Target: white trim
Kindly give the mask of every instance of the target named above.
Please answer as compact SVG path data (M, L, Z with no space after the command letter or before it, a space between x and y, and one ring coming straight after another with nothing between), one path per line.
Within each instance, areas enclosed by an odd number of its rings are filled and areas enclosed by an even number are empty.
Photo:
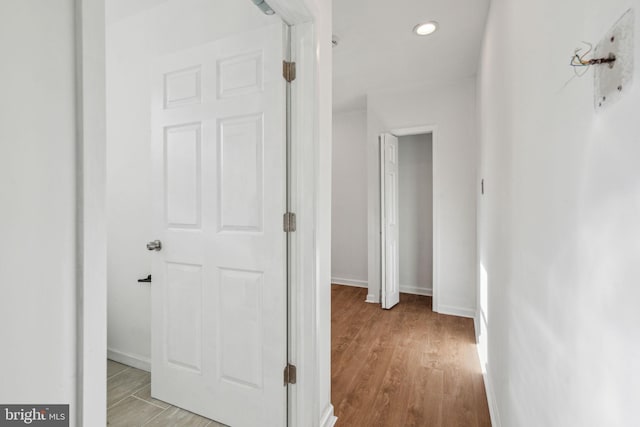
M380 301L379 297L374 294L368 294L366 299L365 302L368 303L379 304L380 302Z
M379 187L379 199L380 203L379 212L380 223L378 227L380 232L380 246L379 250L380 256L379 266L380 276L380 301L382 308L385 308L386 302L387 280L386 272L387 267L386 260L387 262L386 239L387 235L386 231L386 213L385 204L386 200L385 167L385 152L384 133L378 136L379 150L379 163L378 167Z
M479 338L480 324L480 320L479 320L481 315L479 309L476 309L476 311L473 318L474 324L474 331L476 346L477 347L479 356L480 356L480 349L479 345L480 341ZM480 362L483 363L482 358L481 356L480 358Z
M492 427L500 427L502 426L500 418L493 386L491 381L490 376L486 370L483 374L483 378L487 397L490 415L491 423Z
M319 202L321 181L321 172L319 162L321 150L318 125L320 108L317 90L319 83L317 51L319 47L317 22L306 22L292 26L292 59L296 62L297 76L292 85L292 135L290 183L291 187L290 202L293 210L297 215L297 230L291 237L291 261L290 316L289 361L298 367L296 385L289 385L289 422L291 426L316 425L321 416L319 389L322 380L331 381L320 376L325 374L320 365L324 349L330 356L330 341L323 341L322 330L330 327L330 317L324 324L326 315L320 306L323 291L330 297L330 285L327 277L326 290L322 291L321 275L327 267L323 266L321 258L327 258L331 255L323 252L323 243L319 237L320 219L324 205Z
M439 163L439 148L437 126L431 126L432 140L432 231L432 271L432 310L436 312L440 312L440 278L439 274L440 270L440 250L441 244L440 239L439 216L438 190L440 186L437 172Z
M289 425L294 426L316 426L321 415L321 405L330 404L330 352L331 346L330 287L331 185L331 45L324 42L331 37L331 2L302 0L269 0L270 6L292 27L293 57L298 71L296 79L292 84L292 100L293 130L291 185L291 204L298 217L297 231L291 240L293 254L291 268L290 310L291 322L289 349L291 362L298 366L297 383L289 387Z
M474 324L476 339L476 348L479 360L482 367L483 379L490 414L491 424L494 427L501 427L501 422L495 393L489 370L488 362L483 355L481 349L481 344L479 340L479 333L481 330L481 322L483 322L483 315L482 310L478 308L474 317ZM484 330L486 331L486 322ZM485 345L489 345L487 341Z
M490 415L491 423L492 427L500 427L502 426L496 399L493 385L487 367L487 369L483 369L483 379ZM482 360L480 353L479 347L477 344L476 346L480 360Z
M312 14L305 5L304 1L296 0L269 0L268 4L276 13L284 21L290 26L294 26L312 21Z
M106 302L107 270L106 187L106 153L105 32L105 9L104 0L75 0L76 114L76 280L76 347L75 351L76 375L76 403L72 417L71 425L82 426L106 425L106 376L107 306Z
M443 309L440 305L440 286L439 267L440 259L439 255L440 251L439 214L438 192L439 184L437 169L439 157L438 129L438 125L418 125L410 127L393 129L388 132L397 137L415 135L426 134L430 133L432 136L432 211L433 260L432 283L431 297L433 295L432 306L432 311L441 313ZM383 250L384 244L381 226L383 220L382 193L381 166L379 163L376 167L378 192L380 195L379 217L380 221L376 228L380 231L380 247L377 249L378 257L368 257L375 263L374 268L381 272L379 287L380 291L384 290L384 274L383 270L384 262L384 255ZM474 317L468 310L464 309L464 317ZM369 236L369 252L372 248L371 242L372 238ZM379 151L379 162L381 162L382 155ZM386 133L383 132L376 136L379 140L381 134ZM373 302L373 300L369 301L369 296L366 302ZM455 309L450 306L449 309Z
M338 418L334 415L334 408L332 404L329 404L327 408L325 410L322 417L321 416L320 423L319 422L320 427L333 427L336 423Z
M413 127L396 129L391 131L392 134L397 137L418 135L430 133L434 131L436 127L429 125L424 126L417 126Z
M414 286L404 285L400 284L399 288L401 293L405 293L409 294L425 296L432 296L433 292L432 288L427 288L423 286Z
M368 288L368 282L364 280L349 279L336 277L331 277L332 284L355 287L364 288Z
M151 360L147 358L137 355L127 353L112 349L107 349L107 358L113 361L121 363L125 365L146 371L151 373Z
M474 309L458 307L454 306L444 305L441 304L437 312L441 314L457 316L462 317L475 319L476 310Z

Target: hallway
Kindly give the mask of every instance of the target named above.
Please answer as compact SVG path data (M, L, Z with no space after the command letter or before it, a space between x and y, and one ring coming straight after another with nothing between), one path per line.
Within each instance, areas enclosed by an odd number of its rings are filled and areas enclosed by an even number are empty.
M483 381L476 349L472 319L437 314L431 311L431 298L403 293L399 304L391 310L382 310L378 304L365 303L366 289L336 285L332 285L332 399L338 419L337 426L362 427L376 426L483 427L491 425Z

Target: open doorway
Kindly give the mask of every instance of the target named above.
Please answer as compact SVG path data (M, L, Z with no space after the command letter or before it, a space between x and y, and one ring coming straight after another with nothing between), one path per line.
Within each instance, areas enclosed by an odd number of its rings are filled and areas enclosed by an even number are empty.
M287 72L295 81L290 92L293 99L291 113L296 117L286 135L296 135L289 157L291 193L287 204L298 217L295 233L288 235L291 270L287 276L291 293L288 303L290 324L287 352L290 361L276 370L280 387L286 390L289 416L287 421L299 425L332 426L335 420L328 393L322 393L330 375L328 348L329 344L330 307L325 302L330 298L328 257L330 253L328 205L321 202L329 197L331 150L326 129L330 129L330 45L323 42L330 33L330 4L322 1L316 6L305 0L269 0L268 4L291 28L293 57L296 62L295 73ZM75 68L76 84L70 96L75 97L75 149L60 154L75 161L76 219L76 270L78 277L75 283L75 322L77 341L75 347L66 341L62 345L66 355L75 353L75 375L64 375L64 385L56 386L57 393L74 394L70 399L78 425L106 425L107 284L106 255L107 214L105 207L106 192L105 88L105 24L114 24L114 16L105 10L105 0L79 0L68 4L56 14L60 19L54 24L65 25L62 37L52 40L58 52L60 47L66 53L69 47L75 54L71 61ZM158 8L170 8L163 17L148 17L139 26L133 25L132 37L123 37L121 46L126 49L130 47L163 49L167 52L181 51L180 40L196 44L210 41L201 39L219 26L213 27L209 18L216 17L223 28L239 23L235 16L223 12L222 1L178 0L109 0L106 5L118 5L126 10L115 16L130 24L132 18L140 12ZM150 134L148 113L142 105L128 105L139 100L132 92L149 87L150 74L136 62L144 56L122 55L116 50L123 67L138 82L123 88L125 122L138 121L142 130L133 135L125 131L113 139L114 126L109 129L111 142L127 135L122 163L130 169L141 168L132 152ZM111 193L125 200L118 206L133 216L139 207L149 206L148 200L137 203L137 194L129 192ZM143 311L145 305L122 297L118 302L129 307L131 312ZM138 285L137 280L148 276L149 271L125 276L131 289ZM155 236L149 235L121 248L143 248ZM68 93L74 72L64 72L61 93ZM142 323L123 322L126 331L140 328ZM32 14L15 22L31 24ZM284 232L282 212L278 219L279 232ZM282 56L276 63L284 79ZM234 81L246 77L246 73L233 73ZM70 175L74 168L61 163ZM76 24L70 36L67 30L72 23ZM287 375L297 366L297 376ZM71 326L72 313L65 312ZM109 218L111 225L124 226ZM118 109L108 106L109 115ZM240 8L245 2L232 2ZM264 0L255 0L260 8ZM255 425L265 425L263 418ZM67 369L73 361L68 357Z
M433 291L433 182L432 133L409 135L399 137L398 163L399 191L399 292L426 296L431 296Z
M283 382L283 369L288 368L288 230L282 230L282 215L289 210L287 162L290 124L287 105L291 82L283 76L283 61L289 61L289 29L278 15L261 1L262 11L249 1L223 0L185 4L179 1L136 2L112 11L107 36L108 342L107 416L109 425L232 425L261 426L266 418L270 425L287 425L288 388Z
M364 162L360 154L370 146L379 149L377 138L367 138L367 112L334 112L334 239L334 277L332 291L332 397L340 423L351 426L465 425L490 426L489 414L476 353L473 320L439 313L433 310L433 260L437 246L432 234L437 233L433 193L441 194L434 169L438 169L438 130L434 127L423 127L392 131L384 135L390 165L381 176L380 162L373 165L374 177L368 182ZM386 196L380 187L383 182L389 183L386 200L395 200L395 209L387 209L386 216L394 217L397 230L397 304L390 310L381 309L380 301L369 298L373 286L366 286L367 236L363 218L373 217L383 209L385 203L377 203L369 210L361 195L368 184L375 188L374 195ZM376 235L381 223L376 217Z
M433 191L434 185L433 162L433 131L422 132L414 131L399 131L395 134L385 133L380 136L380 169L381 267L381 304L383 308L390 309L400 302L400 293L430 296L434 294L434 250L434 223L433 219L434 205Z

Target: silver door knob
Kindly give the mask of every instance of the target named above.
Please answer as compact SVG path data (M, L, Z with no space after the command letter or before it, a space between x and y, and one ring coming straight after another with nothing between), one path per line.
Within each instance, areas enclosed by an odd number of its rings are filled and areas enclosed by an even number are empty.
M155 241L148 242L146 246L149 251L159 251L162 249L162 245L161 241L157 240L153 240Z

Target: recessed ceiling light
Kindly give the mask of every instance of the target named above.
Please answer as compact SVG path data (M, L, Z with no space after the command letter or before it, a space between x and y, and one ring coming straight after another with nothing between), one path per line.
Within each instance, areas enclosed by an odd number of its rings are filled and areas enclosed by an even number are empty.
M425 23L419 24L414 27L414 31L416 35L423 36L428 35L434 33L438 28L438 23L435 21L430 21Z

